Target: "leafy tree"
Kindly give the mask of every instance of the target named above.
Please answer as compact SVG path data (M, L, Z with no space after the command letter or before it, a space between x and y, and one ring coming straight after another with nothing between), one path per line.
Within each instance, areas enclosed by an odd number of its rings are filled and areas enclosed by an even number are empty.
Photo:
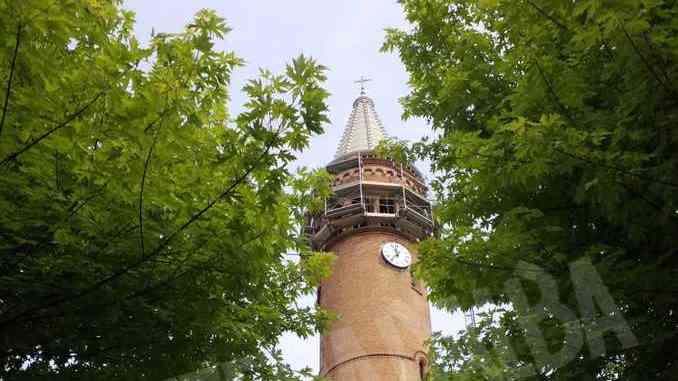
M406 116L425 117L437 132L435 140L416 143L414 152L432 160L440 236L421 244L422 261L418 271L429 284L433 301L451 309L493 305L481 324L456 339L440 337L433 344L439 349L437 379L474 380L485 379L594 380L677 379L675 348L677 344L678 240L678 2L667 0L642 1L484 0L401 0L412 29L389 30L384 49L398 52L410 75L411 93L402 99ZM600 323L611 319L631 330L625 336ZM563 353L560 359L548 358Z
M250 97L241 114L231 117L227 110L229 74L243 62L235 55L214 50L214 43L229 31L223 20L211 11L200 11L182 33L154 35L148 47L142 47L132 32L133 14L120 8L121 1L79 0L0 0L0 81L2 85L0 135L0 379L161 379L224 363L245 379L295 379L275 348L279 335L286 330L306 337L324 324L325 314L294 305L300 294L309 292L328 268L327 256L315 257L298 231L300 209L309 204L309 187L315 187L318 197L329 188L326 175L307 171L295 176L287 170L296 153L307 146L311 135L320 133L326 118L324 67L301 55L279 75L264 71L242 89ZM310 260L299 263L284 259L293 250Z

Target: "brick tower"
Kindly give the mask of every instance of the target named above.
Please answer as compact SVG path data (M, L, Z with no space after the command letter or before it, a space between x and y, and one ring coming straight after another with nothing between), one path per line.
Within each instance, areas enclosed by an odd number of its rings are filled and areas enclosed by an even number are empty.
M335 157L325 168L334 176L333 195L327 200L324 214L309 217L308 229L314 249L334 252L337 256L332 275L322 283L318 290L318 303L323 308L337 313L338 317L320 339L320 374L334 381L365 380L411 381L423 379L427 368L425 342L430 336L430 317L425 287L411 275L411 266L417 257L414 243L431 234L433 227L430 204L426 198L427 188L421 175L416 168L377 158L372 151L385 136L385 132L375 110L374 103L363 91L353 104L353 109Z

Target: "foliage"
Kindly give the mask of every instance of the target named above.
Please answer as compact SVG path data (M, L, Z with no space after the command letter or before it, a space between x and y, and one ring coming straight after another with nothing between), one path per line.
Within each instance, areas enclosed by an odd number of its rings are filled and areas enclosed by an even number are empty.
M422 144L415 143L411 144L407 141L403 140L399 140L391 137L387 137L379 142L377 146L374 150L375 154L380 158L389 159L399 164L405 165L409 165L417 159L416 147L420 146Z
M550 296L535 282L518 275L520 283L514 284L519 263L536 265L554 279L553 300L576 315L563 317L546 308L536 312L517 308L498 321L464 333L459 339L439 337L438 378L464 380L514 378L510 373L522 365L538 363L538 357L565 350L570 343L564 338L568 323L586 325L585 303L575 297L577 270L568 268L576 261L591 261L604 284L598 303L607 291L619 308L616 313L604 309L598 317L624 318L638 341L636 346L624 345L613 332L605 332L605 350L602 354L582 343L567 361L542 364L529 379L616 379L635 380L676 378L674 347L678 345L676 308L678 253L678 120L678 2L667 0L641 1L485 0L401 0L412 30L389 30L384 49L398 52L410 75L411 93L402 99L406 116L426 117L438 134L419 154L430 159L437 178L433 185L439 199L440 238L421 243L421 272L431 288L431 299L450 309L484 305L516 304L510 296L511 284L525 291L532 305ZM521 321L536 320L547 345L538 349ZM513 359L498 361L498 347L510 349ZM584 327L588 345L594 336ZM503 346L501 337L508 338L509 347Z
M243 62L235 54L216 51L213 45L229 31L222 19L210 11L200 11L182 33L154 35L148 47L142 47L133 34L134 15L120 8L120 1L80 0L0 0L0 74L2 109L0 129L0 379L161 379L228 362L246 379L290 379L296 377L276 353L277 337L286 330L304 337L313 333L327 319L323 313L294 305L299 295L309 292L328 267L324 255L304 266L283 258L291 250L314 256L296 228L304 223L299 217L311 189L326 193L324 173L289 174L288 167L313 134L321 133L326 117L324 67L301 55L278 76L266 71L242 88L249 98L241 114L231 117L227 111L229 74Z

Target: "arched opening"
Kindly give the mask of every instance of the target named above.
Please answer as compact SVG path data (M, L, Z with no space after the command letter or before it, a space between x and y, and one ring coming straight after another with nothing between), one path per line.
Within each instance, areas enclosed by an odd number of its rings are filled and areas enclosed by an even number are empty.
M426 380L426 379L428 372L428 362L425 353L421 352L417 352L415 356L415 360L418 367L419 375L419 379L422 381Z
M423 381L425 380L426 376L426 363L424 359L420 359L418 363L419 367L420 380Z

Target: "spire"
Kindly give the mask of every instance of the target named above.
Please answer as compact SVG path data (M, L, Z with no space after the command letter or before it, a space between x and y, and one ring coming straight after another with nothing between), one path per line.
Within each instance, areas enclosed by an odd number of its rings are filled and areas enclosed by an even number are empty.
M373 100L365 95L364 85L369 79L362 78L355 83L361 83L361 94L353 103L353 109L351 113L335 156L336 159L350 153L374 149L378 144L382 140L386 137L386 133L382 124L376 112Z

